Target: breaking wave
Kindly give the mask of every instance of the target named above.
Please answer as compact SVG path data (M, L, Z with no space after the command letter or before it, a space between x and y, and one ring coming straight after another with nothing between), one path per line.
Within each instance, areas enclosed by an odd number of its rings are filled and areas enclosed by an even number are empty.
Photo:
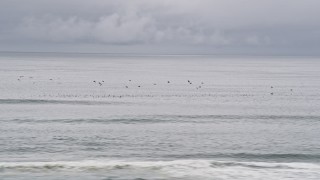
M279 163L257 162L244 162L222 161L200 160L185 160L163 161L116 161L112 160L108 161L95 161L68 161L46 162L1 162L0 167L1 171L7 171L11 170L18 171L41 171L45 170L58 171L103 171L114 170L137 169L141 169L164 170L168 169L184 170L188 172L189 170L212 169L210 170L225 168L237 168L260 169L270 169L303 170L317 171L320 176L320 164L310 163Z
M77 174L77 179L81 179L89 174L93 174L101 176L110 176L107 180L140 179L164 179L173 180L177 179L190 180L196 179L209 180L214 179L225 180L236 179L245 180L249 179L254 180L285 179L320 179L320 164L304 163L277 163L255 162L228 162L204 160L177 160L175 161L143 161L137 162L115 161L89 161L67 162L14 162L0 163L0 173L1 171L5 178L5 174L12 174L16 175L30 173L33 177L37 177L37 174L45 174L46 177L49 174L54 174L59 177L59 174Z

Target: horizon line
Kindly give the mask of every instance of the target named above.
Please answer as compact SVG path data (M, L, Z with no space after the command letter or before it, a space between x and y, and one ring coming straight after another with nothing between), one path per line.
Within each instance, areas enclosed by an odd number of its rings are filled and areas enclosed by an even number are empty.
M320 55L316 55L308 54L307 55L303 54L294 54L276 53L270 54L256 53L258 54L252 53L196 53L166 53L120 53L100 52L84 52L64 51L0 51L0 54L6 53L27 54L62 54L77 55L75 54L84 55L100 55L121 56L239 56L266 57L320 57Z

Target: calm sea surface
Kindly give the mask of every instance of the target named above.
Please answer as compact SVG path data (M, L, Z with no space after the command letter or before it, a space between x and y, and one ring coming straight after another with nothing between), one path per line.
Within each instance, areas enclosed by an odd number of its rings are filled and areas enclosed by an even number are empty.
M81 180L196 180L221 180L242 179L249 180L309 179L320 180L320 58L310 57L257 57L193 56L114 56L86 54L30 54L0 54L0 180L58 180L62 179Z

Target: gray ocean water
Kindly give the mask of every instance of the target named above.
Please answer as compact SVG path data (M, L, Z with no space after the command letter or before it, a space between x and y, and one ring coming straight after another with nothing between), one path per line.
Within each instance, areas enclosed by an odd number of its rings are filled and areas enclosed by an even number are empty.
M90 54L73 54L1 53L0 58L0 180L58 180L62 179L81 180L177 180L219 180L242 179L249 180L310 179L320 180L320 59L316 57L202 56L125 56Z

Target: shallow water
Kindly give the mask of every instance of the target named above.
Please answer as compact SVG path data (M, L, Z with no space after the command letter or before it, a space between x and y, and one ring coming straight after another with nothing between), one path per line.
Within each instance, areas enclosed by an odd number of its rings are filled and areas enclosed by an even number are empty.
M51 179L116 179L245 179L320 179L320 174L320 70L320 59L312 57L235 57L211 56L113 56L86 54L79 55L65 54L0 54L0 179Z

